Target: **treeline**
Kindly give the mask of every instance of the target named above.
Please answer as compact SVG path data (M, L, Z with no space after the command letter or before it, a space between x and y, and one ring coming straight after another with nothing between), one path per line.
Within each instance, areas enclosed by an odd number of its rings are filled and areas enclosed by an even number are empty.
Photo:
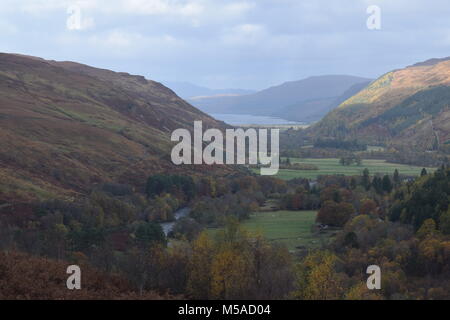
M402 184L403 178L396 169L392 175L378 176L380 175L371 176L370 171L366 168L361 176L319 176L317 180L312 187L307 179L296 179L288 182L289 188L285 194L280 197L280 208L288 210L319 210L318 222L335 226L343 226L350 219L351 215L356 213L362 205L360 199L376 199L384 197L390 194L394 189ZM339 212L343 212L341 216Z
M312 164L293 162L290 161L292 160L288 157L284 159L282 158L280 158L280 163L279 167L280 169L297 170L319 170L318 166Z
M366 169L361 176L321 176L313 183L305 179L295 179L288 182L269 177L242 176L216 179L202 177L180 178L173 175L150 177L146 195L136 193L126 186L114 185L100 186L86 198L75 202L65 201L48 201L31 206L21 205L3 207L0 213L0 243L2 250L27 252L97 269L108 275L115 274L120 284L105 288L97 286L99 293L109 297L116 292L118 297L156 295L166 293L199 299L448 299L450 290L450 168L443 167L434 174L423 173L416 181L405 180L395 171L392 175L374 176ZM280 207L290 210L319 210L316 223L339 228L329 244L320 246L310 251L302 250L296 257L283 246L265 240L261 235L248 233L239 226L239 221L245 218L268 198L279 200ZM155 201L166 198L192 207L189 215L175 223L173 236L182 241L168 242L160 226L153 221ZM29 291L29 283L25 283L11 270L12 260L6 257L7 266L0 260L0 283L13 290L5 276L16 278L19 293ZM368 291L366 268L372 264L380 266L382 273L381 290ZM188 197L182 186L193 182L196 191ZM205 226L224 226L213 234L202 230ZM37 261L30 259L30 264L45 265L47 260ZM43 292L39 281L37 292ZM108 281L103 275L98 281Z
M332 245L333 253L338 259L334 270L344 270L347 275L358 274L368 264L374 264L381 267L382 275L381 293L383 298L394 299L448 299L450 290L450 219L449 196L450 169L445 166L432 175L424 175L415 182L410 182L398 187L387 199L380 203L372 203L373 210L366 214L360 214L351 219L345 226ZM356 287L350 292L357 297L367 297L363 287ZM379 213L380 209L387 213L384 219ZM387 206L389 210L383 210L383 206Z
M307 147L296 149L281 149L280 153L281 157L296 158L315 158L319 159L324 158L340 158L348 155L348 151L343 149L315 148L307 146Z
M350 151L366 151L367 149L367 144L361 142L355 139L356 140L348 140L326 139L320 139L320 138L314 142L314 147L317 148L327 148L342 149Z
M194 177L158 174L149 177L145 195L138 193L130 186L115 184L98 185L87 197L75 201L61 200L44 201L32 204L17 204L2 206L0 213L0 250L10 250L24 252L37 256L66 261L72 263L84 263L104 272L119 274L130 281L138 292L153 290L160 292L186 293L186 280L187 274L182 271L182 266L190 257L191 248L172 246L168 247L168 240L159 222L172 221L175 210L188 205L191 209L189 214L176 222L170 236L181 240L181 244L189 245L207 226L223 226L231 219L241 220L247 218L251 212L256 211L268 195L285 193L287 186L285 182L269 177L240 176L214 179L210 177Z
M191 206L190 218L202 227L208 226L223 226L228 217L233 216L240 220L244 219L264 202L266 196L275 193L283 193L286 189L286 184L279 180L267 177L254 177L248 176L213 179L209 177L196 178L170 175L158 175L149 177L146 195L137 193L129 186L114 184L99 185L88 197L75 201L53 200L30 204L17 204L3 208L0 215L0 246L5 248L14 247L22 251L44 256L60 259L68 257L74 252L81 252L95 260L101 261L101 255L115 251L125 251L133 247L156 241L162 244L167 242L158 222L173 221L173 213L183 206ZM193 224L185 223L187 228ZM183 225L179 225L179 229L183 230Z
M390 217L392 221L398 221L413 225L417 231L427 219L432 219L436 228L445 234L450 234L450 213L449 209L450 199L450 170L443 167L430 176L424 174L419 183L409 184L397 190L394 196L395 202L390 211Z
M396 147L396 149L391 152L386 153L384 159L390 162L411 165L429 167L440 167L443 163L446 164L450 163L450 158L442 154L434 152L418 152L405 147Z
M390 177L391 183L385 182L385 188L377 186L388 179L377 177L370 178L368 172L359 177L322 176L318 182L307 197L320 195L320 208L317 220L321 223L342 228L329 246L307 254L298 265L296 289L292 292L295 298L308 299L448 299L450 290L450 216L449 195L450 168L444 167L429 176L424 169L422 177L414 181L403 181L397 174ZM365 271L369 265L378 265L381 269L382 275L381 290L367 290Z

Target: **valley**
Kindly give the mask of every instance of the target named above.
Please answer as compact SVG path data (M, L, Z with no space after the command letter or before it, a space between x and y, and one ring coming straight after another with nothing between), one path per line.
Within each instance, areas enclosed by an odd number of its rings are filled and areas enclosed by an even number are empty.
M274 0L139 0L85 1L3 0L0 21L0 301L31 300L111 300L125 317L139 308L123 308L120 301L141 300L142 313L151 317L196 319L257 318L289 319L306 311L326 317L335 317L341 306L348 315L358 301L377 300L376 311L386 316L393 313L377 306L407 299L413 313L423 299L433 301L450 300L450 26L448 1ZM25 310L13 302L10 314ZM87 315L85 308L72 308L70 312Z
M0 54L0 252L9 252L0 262L1 297L14 298L24 294L32 277L50 277L49 273L33 273L26 264L45 265L59 275L65 264L80 265L102 283L80 294L60 291L56 280L38 282L31 296L70 299L86 297L216 299L421 299L448 297L450 258L448 248L450 232L448 120L448 60L437 60L391 72L372 82L365 78L342 76L313 77L257 92L239 92L232 96L213 98L236 103L231 106L224 102L214 110L228 113L217 117L199 110L160 83L138 76L96 68L72 62L61 62L20 55ZM280 160L277 176L261 176L257 160L251 165L230 163L193 165L174 161L172 152L177 146L171 136L175 131L199 142L192 155L197 159L209 140L204 138L202 129L214 136L214 142L224 145L219 138L226 129L280 129L280 149L271 139L271 159ZM379 264L390 283L376 292L366 290L364 269L370 264ZM27 277L19 278L14 273L14 263L28 271ZM329 274L337 282L332 286L324 286L320 279ZM109 277L117 277L115 285L103 286ZM16 290L9 278L22 285ZM207 90L200 87L184 87L190 90Z

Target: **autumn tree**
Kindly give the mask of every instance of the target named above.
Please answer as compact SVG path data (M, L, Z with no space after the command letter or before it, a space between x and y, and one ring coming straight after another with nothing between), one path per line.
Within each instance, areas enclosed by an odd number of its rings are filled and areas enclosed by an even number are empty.
M194 240L192 251L192 256L189 265L189 273L187 285L187 292L195 299L208 299L211 295L211 284L212 274L211 274L212 258L215 250L213 242L206 232L202 232L195 242Z
M251 283L249 258L247 259L244 252L230 246L227 246L219 251L217 255L214 256L211 267L211 299L245 299L250 291Z
M417 232L417 236L422 239L426 238L426 237L434 235L437 231L436 228L436 224L434 220L432 219L428 219L424 221L422 225Z
M336 272L335 268L338 261L338 257L329 251L316 251L316 252L309 254L299 265L297 273L297 290L292 294L295 298L307 300L327 300L340 299L344 292L343 287L342 276Z
M376 202L370 199L366 199L362 201L360 211L359 213L362 214L367 215L376 214L377 212L377 206Z
M346 223L355 212L354 206L349 203L344 202L340 203L337 203L333 201L325 201L322 206L318 213L317 217L317 221L323 224L334 226L341 227Z
M439 228L442 233L448 235L450 235L450 205L448 209L448 210L444 212L440 215L439 224Z
M345 295L345 300L381 300L383 299L382 295L373 291L377 291L375 290L369 290L366 283L362 281L362 282L351 287Z

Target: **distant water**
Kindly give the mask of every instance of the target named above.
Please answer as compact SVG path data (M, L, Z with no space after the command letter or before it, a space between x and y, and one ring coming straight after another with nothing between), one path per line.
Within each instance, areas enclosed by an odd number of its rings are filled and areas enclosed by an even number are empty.
M250 115L242 114L224 114L212 113L211 116L218 120L224 121L228 124L236 126L253 124L256 125L300 125L304 123L292 121L275 117L263 116Z

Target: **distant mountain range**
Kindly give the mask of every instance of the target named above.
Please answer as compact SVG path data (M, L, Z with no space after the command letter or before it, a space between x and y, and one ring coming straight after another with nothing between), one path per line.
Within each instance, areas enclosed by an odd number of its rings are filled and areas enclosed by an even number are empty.
M161 84L138 76L95 68L72 62L56 62L33 57L10 54L0 54L0 200L19 199L53 198L57 195L73 195L87 192L93 185L104 182L125 183L138 187L144 186L148 174L165 171L176 172L182 169L184 173L199 169L195 166L177 167L172 164L170 154L173 144L170 140L172 131L178 128L192 128L194 120L202 120L205 127L224 128L224 124L215 120L187 103ZM200 170L220 174L217 168L209 166ZM228 166L219 170L229 170Z
M212 89L205 87L199 86L186 82L172 82L163 82L166 86L173 90L177 95L184 99L189 99L199 97L225 96L230 95L242 95L251 94L257 91L252 90L238 89Z
M210 114L213 113L246 114L262 116L273 116L289 120L303 121L305 122L316 121L323 117L326 113L336 107L347 98L361 90L370 83L370 79L358 77L342 75L330 75L326 76L317 76L298 81L287 82L255 93L235 96L200 97L188 99L189 102L203 111Z
M432 59L399 70L395 70L384 75L372 83L366 88L344 102L337 108L332 111L322 120L310 129L310 133L314 136L327 137L342 139L356 139L365 141L372 144L403 145L425 150L435 150L445 144L450 144L450 58Z

